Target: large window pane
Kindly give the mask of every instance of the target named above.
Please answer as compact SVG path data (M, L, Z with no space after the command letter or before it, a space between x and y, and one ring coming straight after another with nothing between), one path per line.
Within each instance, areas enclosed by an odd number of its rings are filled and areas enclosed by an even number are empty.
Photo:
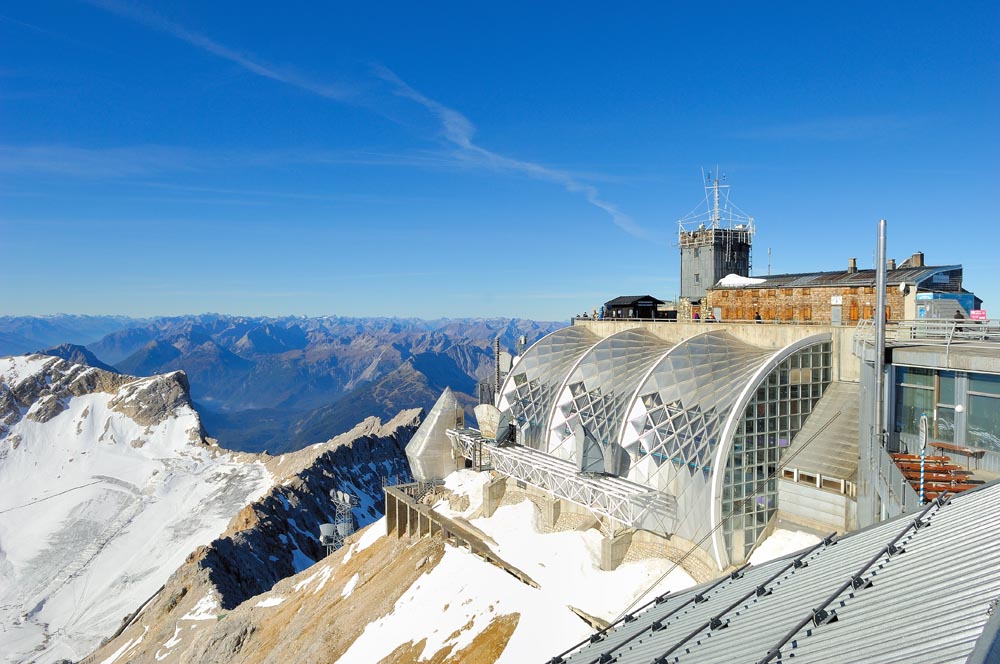
M897 384L932 387L933 385L933 370L929 369L910 367L897 367Z
M943 371L939 373L939 393L938 404L955 405L955 372Z
M934 434L935 439L945 442L954 442L954 427L955 414L953 409L940 407L938 410L938 418L936 424L936 430Z
M970 374L970 383L969 392L984 392L997 395L1000 395L1000 376L985 374Z
M1000 398L989 397L977 395L970 395L969 401L967 442L973 446L1000 452Z
M896 431L911 434L919 434L919 422L921 414L926 414L933 418L933 390L899 386L897 390L896 417Z

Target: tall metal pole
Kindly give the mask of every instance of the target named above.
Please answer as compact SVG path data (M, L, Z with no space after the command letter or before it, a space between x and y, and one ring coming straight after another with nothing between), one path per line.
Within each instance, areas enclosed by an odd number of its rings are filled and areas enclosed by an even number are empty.
M498 394L501 387L500 347L500 337L496 336L494 344L495 376L493 403L496 403Z
M926 447L928 431L928 420L926 414L922 413L920 419L919 426L920 448L920 464L919 487L919 505L923 505L925 497L925 467Z
M882 219L879 223L876 270L876 280L875 343L875 394L876 402L874 422L875 427L874 438L877 447L881 448L884 444L884 402L885 340L886 322L885 318L886 298L886 220ZM872 450L872 460L876 450Z

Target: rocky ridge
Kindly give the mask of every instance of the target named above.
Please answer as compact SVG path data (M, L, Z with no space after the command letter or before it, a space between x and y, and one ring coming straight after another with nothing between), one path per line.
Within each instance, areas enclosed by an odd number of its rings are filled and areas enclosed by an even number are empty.
M276 481L268 493L242 509L219 538L193 552L129 626L84 661L91 662L103 661L118 653L118 661L141 662L234 661L226 654L250 638L235 621L228 624L235 629L222 637L226 644L194 645L201 632L214 627L216 618L269 591L324 559L325 552L318 542L318 524L333 521L335 509L328 495L332 489L347 491L358 497L360 505L353 512L358 525L365 526L381 516L383 508L381 494L383 478L399 481L410 480L404 449L419 424L422 412L408 409L384 424L377 418L366 419L349 432L297 452L274 457L261 457ZM344 556L343 550L333 556Z
M18 357L19 362L13 366L10 378L0 381L0 438L4 437L12 427L24 418L40 423L48 422L67 408L67 402L71 397L99 393L114 395L110 405L111 409L132 419L142 426L157 426L180 407L191 407L190 390L186 375L180 371L144 378L133 377L67 361L61 358L39 354Z

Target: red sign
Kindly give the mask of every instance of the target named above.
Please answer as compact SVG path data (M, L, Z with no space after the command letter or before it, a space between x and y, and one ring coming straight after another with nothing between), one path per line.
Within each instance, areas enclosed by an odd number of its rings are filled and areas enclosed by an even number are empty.
M970 310L970 317L972 320L983 321L987 320L987 314L986 310Z

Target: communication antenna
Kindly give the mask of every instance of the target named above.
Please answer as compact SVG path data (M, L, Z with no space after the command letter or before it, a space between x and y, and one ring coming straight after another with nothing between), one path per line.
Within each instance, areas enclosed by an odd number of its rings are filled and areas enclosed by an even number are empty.
M330 495L335 507L335 519L333 524L328 523L320 524L320 543L325 546L328 555L342 547L346 538L354 532L352 509L360 505L357 497L349 493L338 490L331 490Z
M715 171L702 172L705 195L701 202L684 217L678 220L678 246L683 247L712 246L715 236L720 238L723 251L723 267L726 272L740 272L737 245L751 246L756 230L755 219L735 205L730 199L730 188L725 174L721 174L718 165ZM752 258L748 252L746 270L749 275Z

